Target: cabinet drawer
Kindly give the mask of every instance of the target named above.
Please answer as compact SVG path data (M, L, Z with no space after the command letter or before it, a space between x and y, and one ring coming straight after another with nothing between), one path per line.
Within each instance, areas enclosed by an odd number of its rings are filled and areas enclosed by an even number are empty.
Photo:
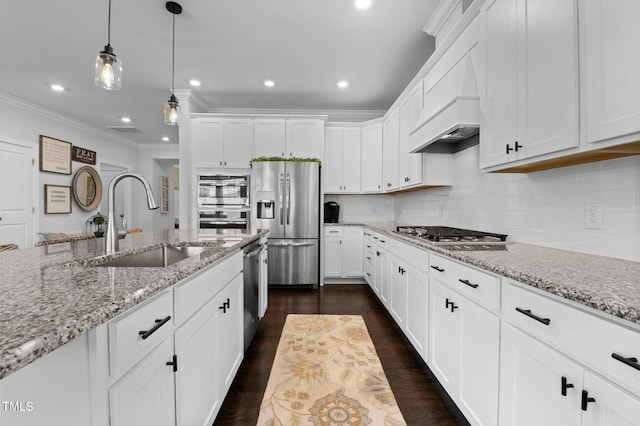
M429 257L429 252L406 243L393 239L389 239L385 247L393 255L422 272L427 273L428 271Z
M496 311L500 309L500 278L490 274L432 253L430 256L429 271L430 276L447 285L472 300L482 304L491 309Z
M365 259L363 271L364 273L364 277L365 281L369 284L371 284L373 279L373 271L374 267L372 262L368 261Z
M325 226L324 228L324 232L325 236L329 236L340 237L343 235L343 228L340 226Z
M116 377L124 373L166 338L173 334L173 299L171 291L167 291L147 302L143 306L135 308L131 311L120 316L108 323L110 376Z
M541 293L533 289L522 288L520 284L506 283L503 287L503 318L561 352L566 354L613 382L640 396L640 370L613 357L613 353L620 357L640 359L640 329L634 329L633 325L628 328L606 319L606 315L595 312L591 313L587 307L582 308L575 307ZM629 363L640 367L637 362L629 361Z
M243 265L243 257L241 252L238 253L218 264L201 271L196 275L190 277L182 282L177 284L174 288L175 322L177 326L182 323L203 306L225 286L238 274L242 271Z

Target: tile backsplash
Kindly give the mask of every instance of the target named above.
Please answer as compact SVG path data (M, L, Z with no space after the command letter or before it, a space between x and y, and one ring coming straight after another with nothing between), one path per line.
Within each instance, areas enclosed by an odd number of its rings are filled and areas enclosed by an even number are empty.
M526 174L481 173L478 168L478 146L456 153L456 166L455 185L451 187L387 196L376 195L344 196L332 197L341 204L341 221L392 221L402 224L445 225L509 234L510 240L632 260L640 261L640 155ZM585 209L590 203L601 206L602 229L586 229Z

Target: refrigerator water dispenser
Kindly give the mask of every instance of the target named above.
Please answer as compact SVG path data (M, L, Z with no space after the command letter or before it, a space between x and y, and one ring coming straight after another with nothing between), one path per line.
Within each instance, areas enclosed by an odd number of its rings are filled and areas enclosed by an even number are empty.
M257 202L257 219L274 219L274 204L275 204L273 200L263 200Z

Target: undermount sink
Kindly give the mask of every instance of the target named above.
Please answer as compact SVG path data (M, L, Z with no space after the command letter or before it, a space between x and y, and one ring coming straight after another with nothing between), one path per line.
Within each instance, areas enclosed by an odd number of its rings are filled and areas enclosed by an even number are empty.
M165 247L160 247L144 252L132 254L98 264L94 266L101 267L166 267L174 264L178 262L200 254L207 250L211 249L211 247L201 247L185 246L179 247L167 246Z

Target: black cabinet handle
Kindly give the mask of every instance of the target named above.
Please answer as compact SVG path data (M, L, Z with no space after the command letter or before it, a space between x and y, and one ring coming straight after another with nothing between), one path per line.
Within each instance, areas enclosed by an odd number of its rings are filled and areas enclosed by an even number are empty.
M446 297L446 301L445 308L450 308L451 312L453 313L455 309L458 309L458 306L457 306L447 298Z
M514 308L519 312L537 321L546 325L550 325L550 319L548 318L542 318L537 316L530 311L532 310L526 310L518 307Z
M178 370L178 368L177 355L174 354L172 358L172 361L166 362L166 365L169 366L173 366L173 372L177 372Z
M634 357L624 357L618 354L612 352L611 357L629 366L637 370L640 370L640 363L638 363L638 358Z
M588 391L584 390L582 390L581 407L582 411L587 411L587 407L588 403L597 401L594 399L596 398L590 397L588 395Z
M376 255L379 256L381 256L381 253L378 251L376 251Z
M230 309L230 300L228 297L225 303L224 301L224 305L226 305L226 308L229 309Z
M471 283L469 280L465 279L459 279L458 281L462 283L475 289L476 288L480 285L479 284Z
M574 385L569 383L568 384L567 377L563 376L561 378L561 393L563 396L567 396L567 389L570 388L574 388Z
M218 308L223 310L223 314L226 314L228 308L229 310L230 308L230 300L228 297L227 300Z
M434 265L431 265L433 266L429 266L433 269L434 269L439 272L443 272L445 271L444 269Z
M520 142L516 141L515 144L515 151L517 152L519 149L520 148L524 147L518 143Z
M143 340L148 338L150 336L171 319L171 316L168 316L162 319L156 319L155 321L155 325L151 328L148 330L143 330L139 331L139 334Z
M513 148L511 148L509 144L506 144L506 154L509 154L511 150L512 152Z

